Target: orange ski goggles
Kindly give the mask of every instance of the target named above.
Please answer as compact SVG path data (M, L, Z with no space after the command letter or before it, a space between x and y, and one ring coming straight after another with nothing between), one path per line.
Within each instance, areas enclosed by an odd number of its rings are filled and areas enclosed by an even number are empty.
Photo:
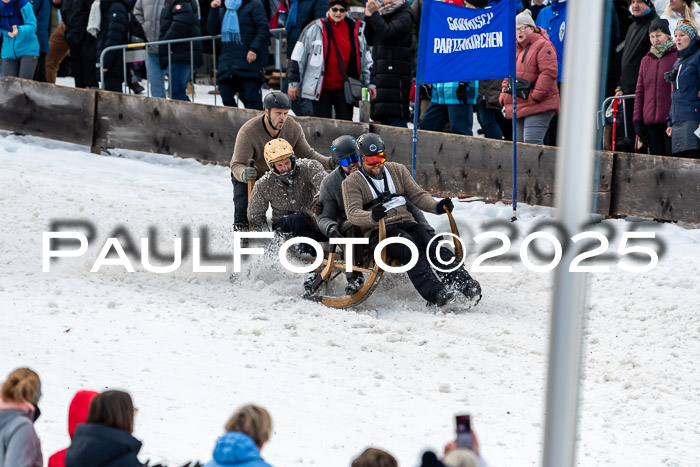
M384 163L386 159L385 154L384 152L381 152L374 155L368 155L364 156L364 163L369 166L375 166L380 165Z

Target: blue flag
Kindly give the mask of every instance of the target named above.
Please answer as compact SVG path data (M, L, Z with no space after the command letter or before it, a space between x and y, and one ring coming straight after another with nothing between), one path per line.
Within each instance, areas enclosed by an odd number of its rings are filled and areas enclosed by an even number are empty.
M511 67L515 59L515 0L503 0L485 9L472 9L433 0L424 0L421 19L417 71L417 82L421 84L506 78L511 74Z

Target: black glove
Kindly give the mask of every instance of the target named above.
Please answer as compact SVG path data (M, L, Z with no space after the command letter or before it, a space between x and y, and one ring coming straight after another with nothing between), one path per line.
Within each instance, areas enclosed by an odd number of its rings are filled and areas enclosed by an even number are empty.
M371 217L375 222L379 222L379 220L386 217L387 213L385 207L381 204L376 204L372 209L372 213Z
M456 97L459 102L466 104L467 102L467 83L465 82L459 82L459 84L456 90Z
M344 237L340 232L337 227L337 225L333 225L328 231L327 236L329 238L342 238Z
M453 202L452 202L450 198L445 198L438 202L436 210L438 215L439 214L443 214L445 211L446 208L448 212L452 212L454 208Z
M664 78L667 82L672 83L674 82L676 78L678 73L678 69L674 67L673 69L664 73Z
M648 144L649 135L648 128L640 121L634 121L634 128L635 132L639 137L640 139L644 144L646 147Z

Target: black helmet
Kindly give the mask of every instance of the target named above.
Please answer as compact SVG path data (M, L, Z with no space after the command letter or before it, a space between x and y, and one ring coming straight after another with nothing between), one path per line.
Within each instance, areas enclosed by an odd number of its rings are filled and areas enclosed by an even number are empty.
M264 109L270 109L274 108L281 109L291 109L291 101L287 94L277 91L272 91L266 95L263 101L263 105Z
M374 155L385 151L385 146L383 140L377 134L371 133L366 133L359 136L357 140L357 143L359 147L359 154L363 156Z
M332 160L335 166L339 166L340 161L358 153L359 149L358 144L355 138L349 135L344 135L337 138L331 143L332 155Z

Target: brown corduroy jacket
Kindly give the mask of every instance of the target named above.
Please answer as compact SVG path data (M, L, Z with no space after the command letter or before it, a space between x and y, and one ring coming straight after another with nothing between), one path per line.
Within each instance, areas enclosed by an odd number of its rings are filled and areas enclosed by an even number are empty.
M363 174L358 171L351 174L342 182L343 199L348 220L353 224L360 227L364 236L367 236L378 227L378 223L371 219L371 210L364 210L362 207L374 199L374 194ZM407 168L402 164L391 162L386 162L384 168L390 173L396 188L396 193L403 196L420 210L436 214L437 202L415 182ZM404 205L389 210L385 219L386 225L404 222L417 222Z

